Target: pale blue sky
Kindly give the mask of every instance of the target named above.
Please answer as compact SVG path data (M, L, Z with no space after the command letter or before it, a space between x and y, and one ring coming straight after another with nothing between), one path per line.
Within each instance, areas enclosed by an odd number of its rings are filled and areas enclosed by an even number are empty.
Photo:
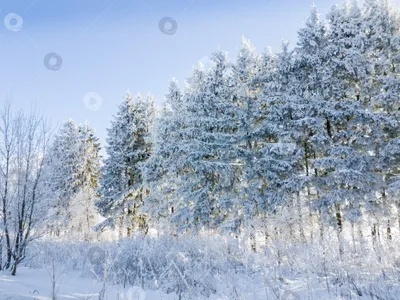
M189 76L193 65L216 49L226 50L233 59L242 35L248 37L260 51L269 45L277 52L282 39L290 40L294 45L297 31L304 23L314 1L323 16L338 1L330 0L125 0L0 0L0 105L11 90L14 107L30 109L33 104L56 124L71 118L79 122L89 121L103 142L110 120L127 89L135 94L150 92L155 95L157 102L161 103L171 77L175 77L181 82ZM61 70L51 72L45 67L43 61L48 52L56 52L63 58ZM174 18L179 26L175 35L165 35L159 29L159 20L166 16ZM21 30L14 32L4 27L3 20L10 12L22 16L23 24ZM99 110L95 111L86 108L83 99L88 92L94 92L102 96L103 102Z

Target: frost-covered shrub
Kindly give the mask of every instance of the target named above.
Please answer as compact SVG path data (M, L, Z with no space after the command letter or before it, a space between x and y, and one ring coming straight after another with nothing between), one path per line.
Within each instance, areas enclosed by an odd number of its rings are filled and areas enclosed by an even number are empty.
M167 294L172 293L193 299L207 298L218 292L217 282L236 282L226 277L242 276L250 270L248 262L243 261L243 257L230 255L225 242L219 237L183 237L164 236L156 238L140 237L115 242L93 243L54 242L46 241L37 242L30 250L29 256L32 258L26 262L28 267L42 267L54 260L65 270L80 271L83 276L91 274L100 281L104 281L114 284L120 284L124 287L139 286L146 290L159 290Z
M382 295L397 293L400 271L398 267L399 255L394 249L400 248L399 242L382 243L374 248L365 246L362 255L352 251L353 245L344 243L345 252L340 256L335 235L327 235L323 241L316 240L288 243L284 236L280 239L272 239L264 243L258 243L256 253L250 249L246 240L238 240L228 235L210 235L184 236L137 237L116 242L79 243L60 241L38 241L31 247L27 255L26 265L30 267L55 268L51 263L56 262L56 272L78 271L84 276L90 276L103 283L103 287L107 284L116 284L128 289L134 285L144 290L156 290L168 294L175 294L181 299L207 299L213 295L225 299L242 299L251 295L255 298L278 298L293 294L291 289L293 283L300 288L301 292L296 291L300 298L320 299L329 297L356 298L362 295L370 298ZM381 299L392 299L386 296Z

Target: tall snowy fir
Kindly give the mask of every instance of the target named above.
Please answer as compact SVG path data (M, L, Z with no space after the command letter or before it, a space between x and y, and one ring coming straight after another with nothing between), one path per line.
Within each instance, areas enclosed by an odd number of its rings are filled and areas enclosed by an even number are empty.
M182 183L177 192L183 199L176 208L176 214L173 219L180 224L181 229L193 228L195 230L213 228L224 221L235 200L235 178L237 153L235 145L236 141L234 132L238 126L235 117L235 107L232 101L232 96L228 87L227 73L227 56L221 52L215 52L212 57L215 67L210 70L204 70L200 67L195 69L189 83L189 88L184 97L184 113L182 117L182 127L179 131L181 140L178 146L179 159L176 163L179 168L178 172Z
M288 206L294 208L296 201L300 201L299 194L304 183L300 172L301 148L296 142L295 132L299 124L295 123L301 118L303 110L299 102L299 98L294 92L295 88L295 80L293 75L296 71L294 53L289 47L288 42L283 42L281 50L275 57L275 67L269 70L269 75L265 77L265 81L261 90L260 99L264 112L257 129L257 133L259 140L257 159L254 169L258 174L258 186L260 193L257 203L257 210L260 215L265 217L270 214L275 219L278 210ZM296 222L296 218L285 219L292 233L294 223L298 223L301 236L304 240L304 231L301 219ZM265 231L267 236L269 231L266 227Z
M322 209L335 216L340 247L341 247L344 218L352 224L360 220L362 206L366 204L379 183L373 171L373 157L369 154L371 150L373 139L372 131L377 120L375 116L369 113L365 106L367 94L363 88L367 71L363 53L363 44L360 30L361 16L358 6L354 1L342 7L334 7L329 16L329 31L327 35L329 45L327 49L329 57L328 64L329 74L327 78L330 83L324 100L325 106L322 116L324 124L324 139L315 141L315 147L319 153L314 165L318 173L318 177L315 182L319 197L317 201Z
M395 204L398 213L399 225L400 223L400 205L398 199L399 173L399 163L398 159L400 155L399 144L399 111L400 106L399 91L400 84L399 73L399 63L400 37L399 33L400 19L398 13L391 8L390 1L366 1L364 8L362 27L366 34L365 41L366 47L365 54L370 66L369 70L368 85L370 91L369 104L369 110L379 117L379 126L375 126L374 154L378 161L378 165L375 167L382 178L383 184L379 192L380 196L378 203L379 206L383 204L385 208L385 215L390 216L390 208L389 203ZM387 225L387 231L390 232L390 219L388 216Z
M165 101L156 114L154 120L154 124L152 136L152 149L150 158L142 165L144 177L146 185L150 192L145 201L146 210L151 218L156 222L165 219L169 220L168 217L173 215L175 211L174 207L178 199L175 193L178 183L177 171L179 167L177 164L179 158L178 145L182 142L180 138L179 132L182 128L181 116L184 113L182 105L182 95L177 82L174 78L169 85L169 92L165 97Z
M54 220L55 224L51 226L54 228L55 234L60 235L60 228L65 228L69 223L71 215L69 210L71 198L78 192L79 180L79 152L80 148L78 136L78 125L72 120L70 120L64 123L55 137L50 150L48 163L46 164L50 195L49 196L53 198Z
M84 235L86 240L97 220L97 211L95 207L95 203L97 199L98 180L100 173L99 167L100 161L100 146L97 138L94 134L94 130L90 128L88 124L78 125L72 120L68 120L62 127L54 139L52 146L49 152L49 157L45 166L46 170L46 178L49 186L48 197L52 199L53 206L50 225L54 234L59 235L61 230L70 234L74 232Z
M295 101L294 111L297 111L291 134L293 140L302 152L301 157L301 161L305 183L304 189L298 192L302 192L307 203L319 197L318 189L316 191L313 181L317 180L318 174L318 170L313 167L313 162L319 155L316 145L322 143L326 140L324 118L322 117L323 113L326 108L326 99L331 82L328 80L329 72L327 65L328 56L327 45L326 27L324 23L321 19L316 7L313 7L307 20L304 27L298 31L298 40L297 44L294 71ZM324 213L324 207L319 207L317 212L319 221L319 234L322 239L323 236L323 226L322 221ZM298 197L297 206L299 217L302 218L303 213L301 209L300 197ZM313 219L311 210L310 217L312 226ZM310 229L312 235L313 228Z
M237 59L232 68L229 80L231 87L233 104L236 105L235 117L238 122L235 132L238 150L238 164L240 173L236 175L242 177L241 183L238 187L238 191L240 195L233 204L230 223L233 230L238 230L243 224L243 220L246 216L249 209L250 203L254 203L254 199L253 194L256 190L252 184L254 179L253 168L252 168L255 156L257 141L255 135L256 128L259 117L260 105L258 95L258 86L253 81L261 73L261 58L254 47L248 39L242 37L242 40ZM240 216L239 211L244 212Z
M153 102L151 97L147 97L145 102L139 94L134 101L129 91L123 100L108 132L106 151L107 157L104 162L100 191L102 198L97 204L102 214L110 218L108 221L119 227L119 236L123 235L123 230L126 230L126 235L130 236L135 227L147 232L147 225L145 217L141 211L143 203L143 197L146 192L143 186L143 180L140 168L140 164L148 159L150 152L149 128L151 123Z
M74 231L83 236L83 239L87 241L94 238L95 234L92 227L98 223L98 212L95 204L99 197L97 190L99 187L100 165L100 145L93 129L86 123L83 125L79 126L79 153L80 161L78 173L79 183L79 191L72 199L71 207L72 217L71 223Z

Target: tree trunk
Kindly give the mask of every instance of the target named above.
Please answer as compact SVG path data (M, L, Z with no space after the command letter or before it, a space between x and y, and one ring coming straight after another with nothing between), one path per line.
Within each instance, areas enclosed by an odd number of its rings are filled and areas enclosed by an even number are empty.
M357 252L356 249L355 233L354 224L355 223L351 222L351 234L352 236L353 250L355 254Z
M387 224L387 229L386 231L388 240L392 240L391 229L390 223L390 219L388 219Z
M16 275L17 268L18 262L16 259L13 263L11 270L11 275L14 276Z
M293 226L292 220L289 220L288 226L289 228L289 233L292 240L294 239Z
M377 225L375 222L372 226L371 231L372 241L374 245L376 241L377 229Z
M390 219L387 220L386 235L388 240L390 240L392 239L391 230ZM382 205L383 203L384 207L388 207L389 206L387 202L387 197L386 190L387 189L383 188L382 197Z
M341 233L343 229L343 222L339 204L334 205L336 206L336 217L337 221L338 231Z
M11 264L12 254L11 243L10 236L8 228L8 223L7 214L8 214L6 210L7 204L6 196L8 192L8 182L5 183L5 188L4 195L2 201L2 205L3 223L5 239L6 241L7 257L4 269L9 269Z
M320 239L322 242L324 239L324 227L322 213L321 209L319 209L318 212L318 223L319 227Z
M122 238L123 234L122 229L123 231L123 217L121 214L118 218L118 224L119 222L118 226L119 224L118 228L119 226L118 231L118 235L120 239Z
M343 245L342 237L343 223L342 217L339 204L336 204L335 206L336 210L337 228L337 234L339 246L339 254L342 256L344 252Z
M251 241L251 250L254 252L256 252L256 244L255 233L255 229L254 225L251 225L250 239Z
M359 243L361 253L363 253L365 250L365 242L364 238L363 229L361 222L357 222L357 228Z
M379 262L381 262L381 257L378 251L377 250L376 246L377 242L377 239L379 239L379 223L377 219L376 218L376 222L373 224L371 232L372 238L372 246L374 251L377 256Z
M279 249L280 245L281 244L277 243L277 256L278 264L280 267L281 263L281 254ZM279 232L276 226L275 229L275 234L276 238L275 238L278 242L279 238Z
M9 269L11 265L12 256L12 252L9 236L8 232L6 233L7 249L7 257L4 269Z
M135 208L134 208L132 212L132 209L128 208L127 211L127 237L130 237L133 230L132 225L133 225L133 221L132 221Z
M268 230L267 223L267 218L265 215L263 222L264 232L264 236L265 246L269 245L268 244L268 241L270 237Z
M304 157L305 163L306 175L307 179L309 176L309 167L308 156L308 152L307 141L305 141L304 144ZM307 193L309 197L310 195L310 188L308 184L307 185Z
M310 234L310 240L313 241L314 239L314 216L312 212L311 208L309 208L309 218Z
M301 204L300 193L297 193L296 200L297 200L296 203L299 220L299 228L300 238L302 242L304 242L306 241L306 237L305 237L303 221L302 210Z

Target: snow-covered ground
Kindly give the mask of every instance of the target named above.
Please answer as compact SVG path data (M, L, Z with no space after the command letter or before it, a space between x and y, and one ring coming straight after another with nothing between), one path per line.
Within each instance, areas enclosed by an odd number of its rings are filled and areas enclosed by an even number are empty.
M12 276L5 272L0 272L0 300L52 300L51 295L52 285L51 276L45 269L32 269L25 267L20 267L18 276ZM102 283L94 279L87 276L83 276L78 272L70 272L59 277L57 285L57 300L85 300L98 299L99 292L102 288ZM299 299L338 299L328 295L324 289L316 289L311 292L306 290L305 282L299 281L290 281L286 280L287 289L280 292L276 295L270 293L266 293L263 288L250 290L246 297L241 299L251 300L272 299L292 300ZM120 286L116 285L107 285L105 299L110 300L174 300L180 298L175 294L168 295L158 291L144 291L138 287L133 287L124 289ZM208 299L215 300L229 300L234 299L229 297L220 295L213 295ZM362 299L360 298L354 297L354 299Z
M51 295L52 285L51 276L45 269L30 269L26 267L21 267L18 271L18 276L12 276L5 272L0 272L0 300L46 300L51 299ZM79 272L71 272L61 275L58 280L57 286L58 290L57 295L57 300L71 300L75 299L80 300L98 299L99 292L102 288L102 283L88 276L82 277ZM157 291L149 291L145 292L136 287L124 289L120 286L108 285L106 291L106 300L156 300L160 299L169 300L175 299L172 295L162 295Z
M345 286L331 286L331 291L327 290L325 284L314 276L310 278L295 278L290 276L281 279L282 287L274 291L261 283L248 285L245 278L237 283L233 293L224 288L224 284L218 284L218 291L206 298L212 300L259 300L274 299L279 300L322 299L398 299L399 288L397 284L389 286L375 281L374 285L367 288L362 288L362 294ZM18 272L18 276L12 276L7 272L0 272L0 300L52 300L52 283L51 276L46 269L37 269L21 267ZM79 272L70 271L58 277L57 286L56 300L99 300L99 293L102 289L102 282L88 276L84 276ZM107 284L103 300L168 300L191 299L201 299L187 294L181 298L176 293L166 294L159 291L145 291L138 287L124 288L120 285Z
M51 276L45 269L30 269L26 267L20 267L18 276L12 276L5 272L0 272L0 300L46 300L51 299L51 286L52 288ZM57 300L73 300L71 299L83 300L98 299L99 292L102 288L102 284L96 280L86 276L82 277L79 272L70 272L59 277L57 287ZM144 291L137 287L124 289L120 286L108 285L106 291L106 300L171 300L178 299L178 296L173 294L167 295L158 291ZM293 289L282 292L279 298L284 300L295 299L303 299L301 291L302 287L301 283L292 282ZM248 299L266 299L265 291L259 289L248 295ZM213 295L209 299L220 300L229 298L223 296ZM318 298L323 297L324 293L320 291L314 295ZM275 299L272 294L270 299Z

